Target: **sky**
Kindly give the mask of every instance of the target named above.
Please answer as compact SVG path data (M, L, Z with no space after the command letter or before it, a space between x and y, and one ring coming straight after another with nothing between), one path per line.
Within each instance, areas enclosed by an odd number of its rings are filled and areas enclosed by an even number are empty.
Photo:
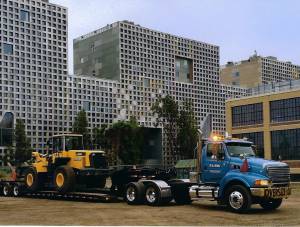
M50 2L68 7L69 19L69 71L73 74L73 39L117 21L128 20L145 27L156 30L216 45L220 47L220 63L222 65L229 61L238 61L246 59L256 51L260 56L276 56L279 60L288 61L300 65L300 1L296 0L50 0Z

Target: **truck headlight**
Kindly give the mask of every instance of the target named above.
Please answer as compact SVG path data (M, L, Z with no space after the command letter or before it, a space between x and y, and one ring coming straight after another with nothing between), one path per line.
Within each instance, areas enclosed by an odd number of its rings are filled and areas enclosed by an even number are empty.
M261 187L266 187L271 186L272 182L269 180L256 180L254 186Z

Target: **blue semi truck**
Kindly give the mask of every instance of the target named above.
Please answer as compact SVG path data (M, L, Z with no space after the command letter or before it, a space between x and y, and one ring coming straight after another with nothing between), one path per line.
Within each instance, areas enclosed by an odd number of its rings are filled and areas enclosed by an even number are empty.
M244 212L250 209L252 204L260 204L262 208L269 210L277 209L281 204L283 199L287 198L291 195L290 178L290 170L288 165L282 162L266 160L255 156L255 146L250 142L245 139L222 138L215 135L214 137L203 142L199 149L198 162L198 171L194 173L195 181L187 180L163 180L141 179L137 182L127 184L125 191L125 199L130 205L144 201L149 204L156 205L168 202L173 199L178 203L183 204L187 204L193 201L208 198L215 200L218 204L227 206L231 210L235 212Z

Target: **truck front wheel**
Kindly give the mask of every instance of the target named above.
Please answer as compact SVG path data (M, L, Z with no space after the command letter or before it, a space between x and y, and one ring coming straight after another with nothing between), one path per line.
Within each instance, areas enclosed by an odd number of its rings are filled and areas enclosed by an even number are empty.
M263 209L268 210L274 210L280 207L281 203L282 203L282 199L272 199L268 200L262 200L264 201L260 202L260 205Z
M241 185L232 185L234 186L230 186L226 192L226 196L225 196L227 207L228 205L229 209L235 212L239 212L237 213L248 211L246 210L250 209L252 202L251 196L247 188Z

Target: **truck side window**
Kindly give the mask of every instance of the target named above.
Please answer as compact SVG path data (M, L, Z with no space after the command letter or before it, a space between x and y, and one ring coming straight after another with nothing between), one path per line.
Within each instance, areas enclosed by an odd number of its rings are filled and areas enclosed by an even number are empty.
M63 139L59 137L58 138L54 138L53 141L53 152L56 152L63 151L64 147L63 149Z
M224 158L224 152L223 147L221 143L211 143L207 145L207 157L208 159L217 160L223 160Z

